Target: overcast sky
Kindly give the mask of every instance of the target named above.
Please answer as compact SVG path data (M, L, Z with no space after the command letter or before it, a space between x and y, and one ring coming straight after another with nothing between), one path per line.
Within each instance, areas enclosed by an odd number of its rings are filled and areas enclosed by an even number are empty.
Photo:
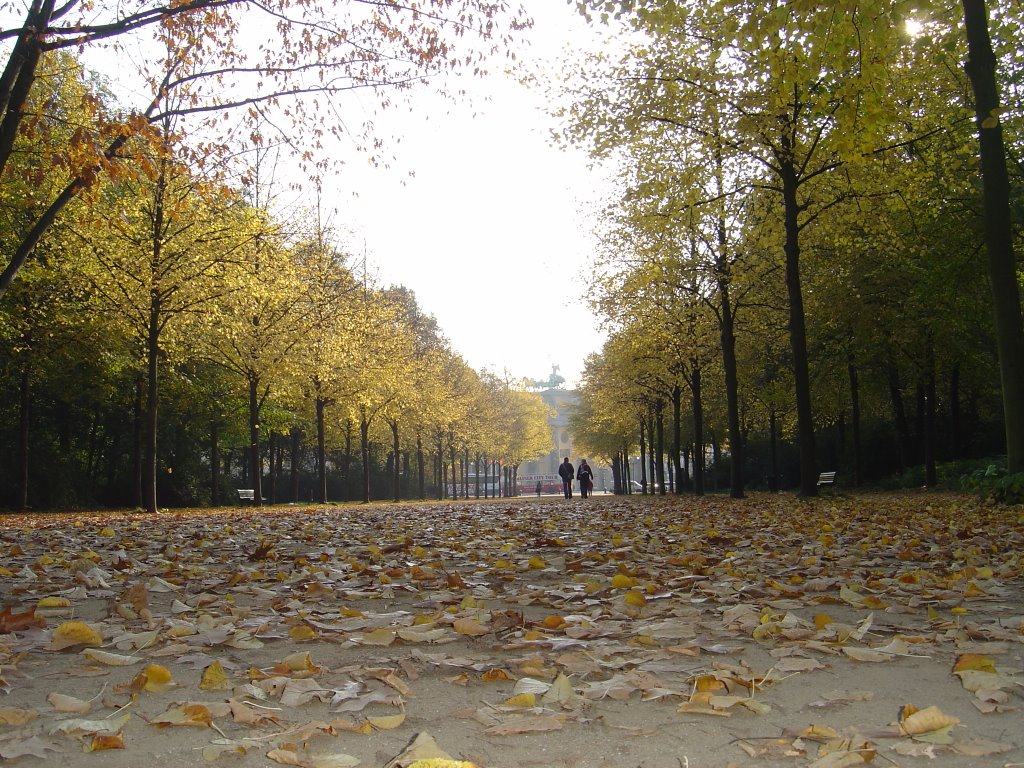
M563 153L550 143L551 124L540 95L519 84L514 76L499 73L466 81L472 102L449 103L425 89L414 97L412 112L399 106L378 121L382 134L399 136L391 169L352 166L334 180L337 228L353 233L346 247L360 255L364 246L370 272L384 284L401 283L414 291L422 309L435 317L454 347L475 369L487 368L516 377L547 378L555 364L571 385L577 382L586 354L599 350L603 341L593 316L583 303L584 278L593 250L589 215L602 186L580 153ZM517 53L526 63L546 60L590 41L595 35L563 0L526 0L527 9L535 17L535 27L524 34L533 42ZM359 188L359 197L351 197L351 187Z

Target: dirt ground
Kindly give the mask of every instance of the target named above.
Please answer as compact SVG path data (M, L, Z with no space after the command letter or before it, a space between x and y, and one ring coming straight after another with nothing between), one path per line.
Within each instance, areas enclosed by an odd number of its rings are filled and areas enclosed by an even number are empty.
M521 499L123 514L8 515L0 518L0 691L0 760L16 764L148 768L198 765L459 768L723 768L727 766L907 766L1024 767L1024 588L1024 511L984 507L973 497L931 494L832 496L809 501L778 493L747 498L533 497Z

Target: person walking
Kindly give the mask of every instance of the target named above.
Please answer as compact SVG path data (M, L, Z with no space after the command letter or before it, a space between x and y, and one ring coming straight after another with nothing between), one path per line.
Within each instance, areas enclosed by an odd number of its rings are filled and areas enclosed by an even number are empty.
M579 483L580 493L582 498L586 498L591 495L593 484L593 472L585 459L583 459L579 467L576 471L576 476Z
M575 471L568 456L558 468L558 473L562 480L564 494L565 498L572 498L572 482L575 476Z

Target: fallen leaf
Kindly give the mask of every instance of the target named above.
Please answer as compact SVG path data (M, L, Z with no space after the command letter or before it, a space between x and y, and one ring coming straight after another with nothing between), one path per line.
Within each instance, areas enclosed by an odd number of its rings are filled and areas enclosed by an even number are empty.
M103 644L103 637L97 629L84 622L78 621L66 621L53 630L50 643L47 647L51 650L62 650L77 646L98 646Z
M21 757L33 756L46 760L52 759L48 752L60 753L64 751L54 743L37 736L25 738L17 738L6 741L0 742L0 758L7 760L14 760Z
M76 719L70 719L58 721L50 729L50 733L61 732L66 734L113 735L119 733L131 719L131 714L126 714L119 717L98 720Z
M55 692L51 692L47 697L47 701L59 712L65 712L81 714L85 714L89 712L92 706L91 702L80 699L76 697Z
M467 618L458 618L453 623L453 629L457 634L471 636L482 636L490 633L491 629L475 620Z
M84 747L86 752L102 751L116 749L126 749L122 734L115 734L113 735L95 735Z
M534 716L520 716L512 718L500 724L486 729L485 734L503 736L534 732L545 732L564 729L564 721L560 717L543 715Z
M170 726L203 727L209 727L212 722L212 714L207 706L200 704L184 704L171 707L161 714L149 721L152 725L163 727Z
M218 659L204 669L199 687L202 690L224 690L232 688L232 684L226 673L222 664Z
M139 657L111 653L95 648L86 648L79 654L92 661L109 666L128 666L140 663L143 659Z
M39 713L35 710L10 707L0 707L0 724L18 726L23 725L36 719Z

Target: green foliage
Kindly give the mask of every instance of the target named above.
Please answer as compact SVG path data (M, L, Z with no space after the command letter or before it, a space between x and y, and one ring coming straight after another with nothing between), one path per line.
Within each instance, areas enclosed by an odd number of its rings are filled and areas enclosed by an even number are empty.
M1006 468L1006 459L1003 457L990 463L983 467L979 467L963 475L960 479L960 485L962 490L976 493L987 501L1000 504L1024 504L1024 473L1009 473Z

